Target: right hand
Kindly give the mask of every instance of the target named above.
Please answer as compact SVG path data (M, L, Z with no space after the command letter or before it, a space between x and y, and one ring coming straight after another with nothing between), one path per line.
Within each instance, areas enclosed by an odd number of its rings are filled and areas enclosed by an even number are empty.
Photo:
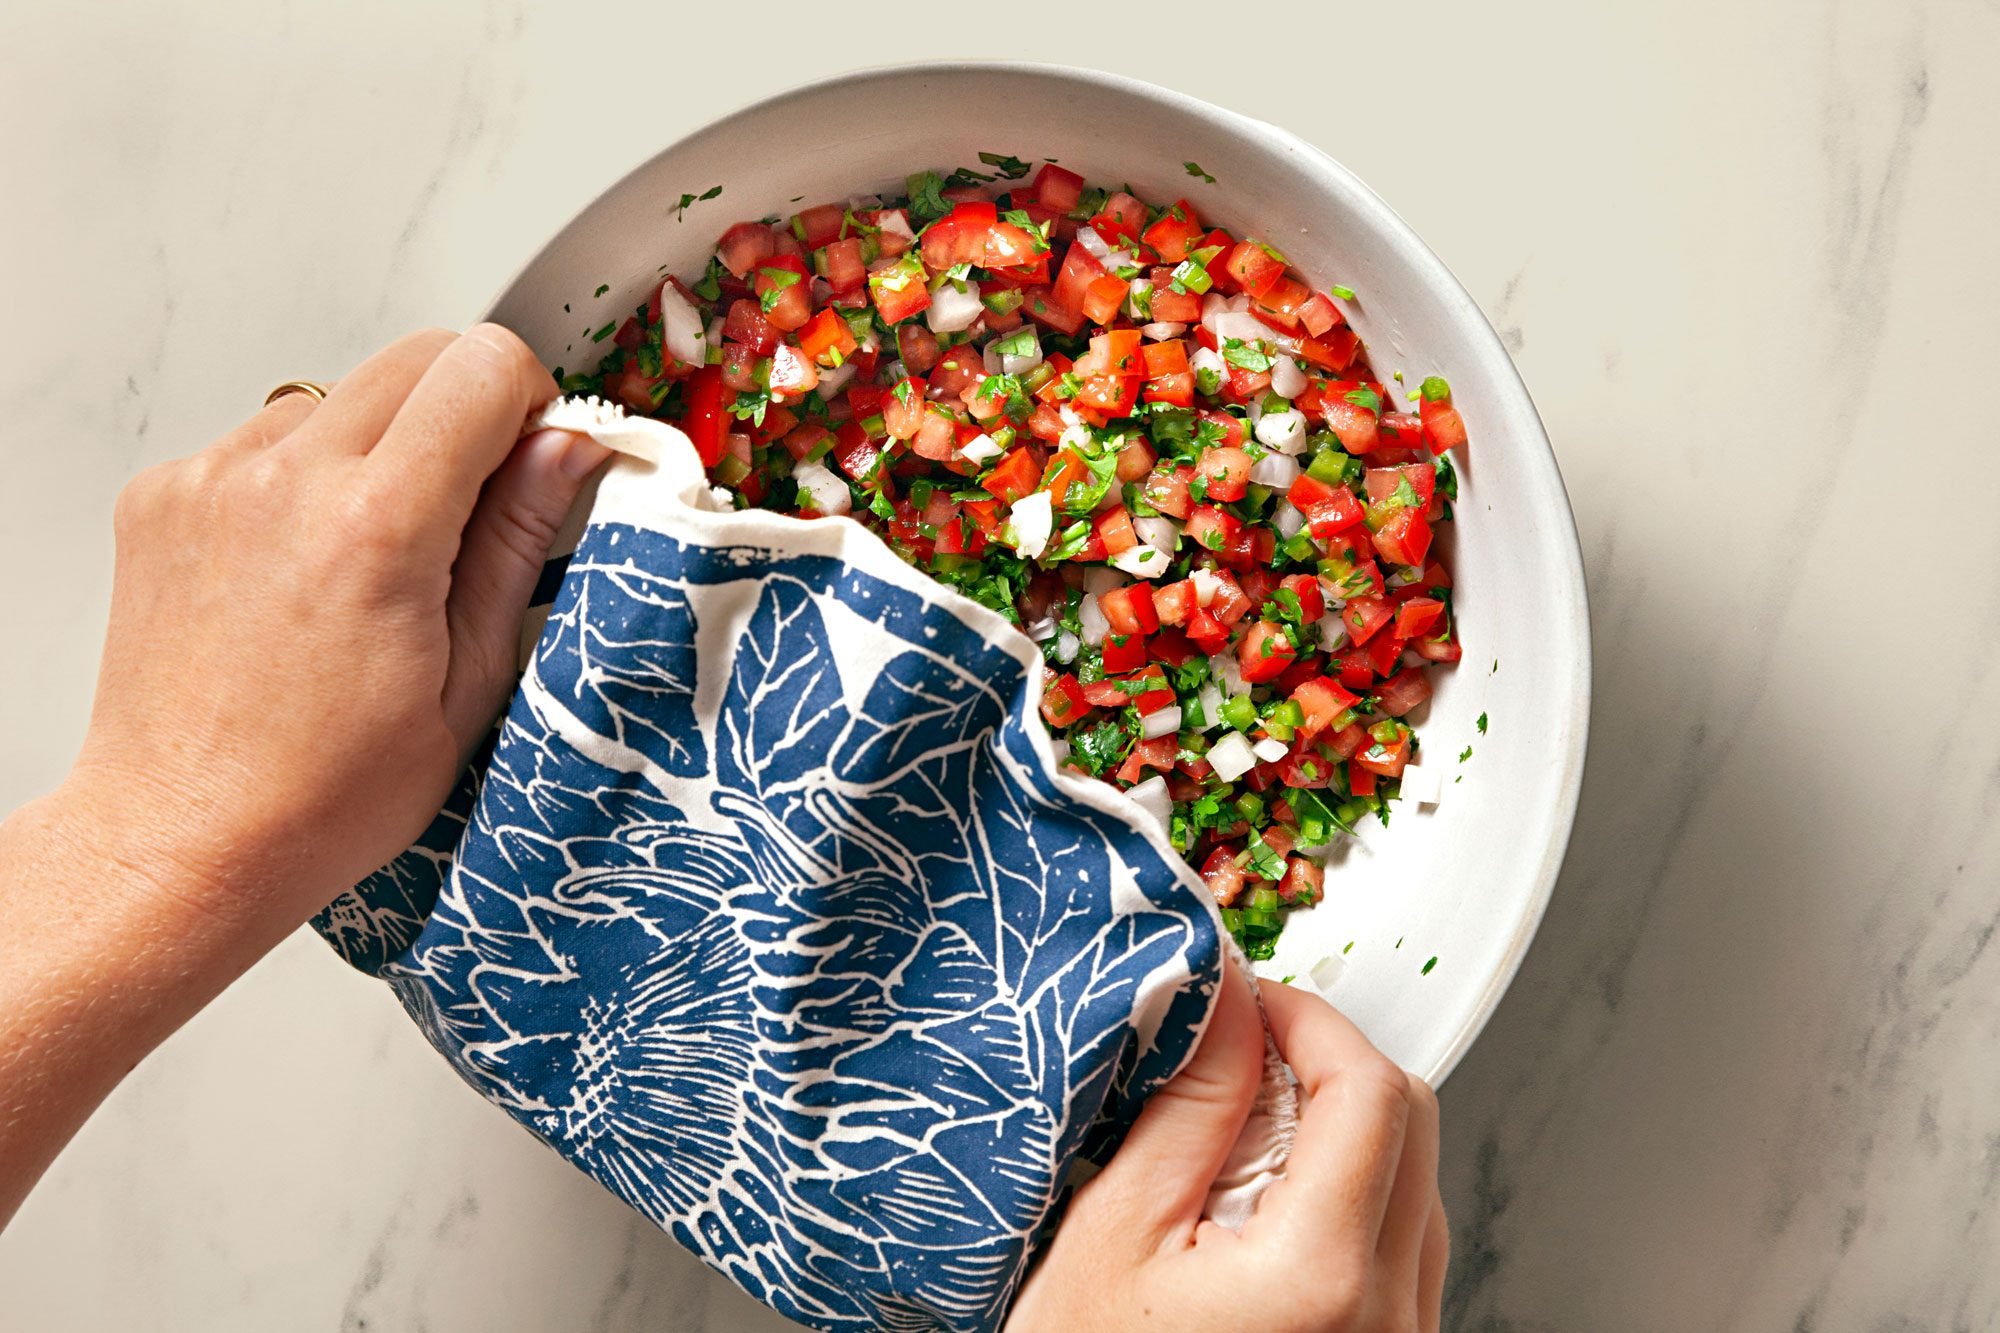
M1439 1110L1432 1090L1378 1052L1349 1021L1316 995L1275 983L1262 986L1271 1032L1309 1097L1285 1177L1268 1190L1240 1235L1200 1218L1206 1195L1244 1123L1260 1080L1263 1046L1255 1000L1232 964L1204 1042L1185 1070L1153 1097L1107 1168L1080 1190L1008 1318L1009 1333L1072 1330L1250 1329L1262 1333L1374 1333L1437 1329L1450 1236L1437 1183Z

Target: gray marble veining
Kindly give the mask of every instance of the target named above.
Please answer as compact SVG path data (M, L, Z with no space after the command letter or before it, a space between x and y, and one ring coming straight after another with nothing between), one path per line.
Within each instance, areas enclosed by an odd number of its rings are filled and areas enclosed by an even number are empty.
M1701 0L1670 7L1529 3L1340 12L1289 2L1261 10L1302 56L1296 77L1234 78L1188 66L1176 32L1135 26L1090 51L1052 51L1030 35L985 45L993 54L1081 60L1169 82L1299 130L1353 166L1407 216L1479 296L1535 390L1564 466L1586 548L1598 666L1589 773L1571 854L1539 941L1490 1027L1445 1090L1445 1192L1456 1226L1447 1326L1461 1331L1970 1330L2000 1327L2000 846L2000 527L1981 517L2000 249L1993 246L2000 7L1963 0ZM741 60L740 16L647 6L314 5L132 1L88 10L21 4L0 15L1 160L16 203L1 224L16 264L0 361L0 540L22 571L0 653L0 805L53 783L79 738L108 587L110 500L133 470L207 440L286 376L335 372L408 326L465 321L552 226L617 173L722 108L835 67L964 52L949 33L909 24L891 51L865 28L823 24ZM0 1241L0 1326L38 1329L721 1330L781 1328L455 1084L384 994L295 937L139 1071L91 1124Z

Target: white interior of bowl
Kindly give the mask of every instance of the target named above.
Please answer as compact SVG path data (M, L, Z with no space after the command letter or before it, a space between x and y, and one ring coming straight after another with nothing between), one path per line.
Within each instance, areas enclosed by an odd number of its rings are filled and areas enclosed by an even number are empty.
M1145 199L1187 198L1219 225L1273 242L1313 284L1343 283L1360 293L1351 313L1382 376L1446 374L1471 431L1451 552L1466 659L1438 673L1438 694L1418 717L1426 764L1445 769L1443 802L1434 809L1403 808L1387 829L1373 827L1329 869L1326 903L1294 918L1265 974L1282 977L1344 954L1330 994L1388 1054L1436 1082L1449 1072L1497 1003L1534 934L1560 864L1581 780L1590 685L1587 613L1575 533L1561 479L1534 407L1498 339L1458 282L1385 204L1336 162L1284 131L1143 83L1094 73L1033 65L922 65L846 75L742 110L671 146L600 196L534 258L494 304L491 317L518 330L549 364L588 368L604 350L589 334L649 297L664 269L695 277L727 223L891 187L915 170L977 164L979 150L1057 160L1095 182L1127 182ZM680 199L718 185L722 195L675 214ZM1187 175L1190 159L1218 178L1212 186Z

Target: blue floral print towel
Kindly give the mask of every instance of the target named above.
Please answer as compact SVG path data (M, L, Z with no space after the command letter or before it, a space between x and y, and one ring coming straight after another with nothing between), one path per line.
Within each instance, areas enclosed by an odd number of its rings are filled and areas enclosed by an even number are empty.
M492 749L417 846L330 906L315 924L348 961L387 980L430 1040L473 1087L736 1284L786 1315L819 1329L997 1328L1078 1154L1116 1139L1147 1095L1182 1066L1207 1019L1222 964L1213 904L1143 814L1107 787L1058 772L1037 715L1039 669L1033 649L1001 619L907 567L859 525L714 510L691 450L679 439L650 463L621 457L603 483Z

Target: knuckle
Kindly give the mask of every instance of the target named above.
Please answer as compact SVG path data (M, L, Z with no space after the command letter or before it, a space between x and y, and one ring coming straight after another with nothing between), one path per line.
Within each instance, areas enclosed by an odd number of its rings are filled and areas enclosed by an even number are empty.
M503 326L489 322L476 325L465 334L463 341L471 353L496 373L524 384L532 382L532 377L544 373L535 355L517 334Z
M1348 1071L1353 1096L1373 1113L1389 1120L1406 1120L1411 1110L1411 1081L1401 1068L1380 1054L1358 1063Z
M494 505L492 530L495 537L513 556L538 569L546 558L558 532L560 520L525 500L511 500Z

